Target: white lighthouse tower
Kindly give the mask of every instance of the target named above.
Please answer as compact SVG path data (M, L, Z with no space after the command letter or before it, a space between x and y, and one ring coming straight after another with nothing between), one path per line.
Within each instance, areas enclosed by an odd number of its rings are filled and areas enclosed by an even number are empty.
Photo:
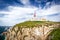
M38 17L37 16L36 11L34 11L33 18L32 17L31 21L40 21Z
M37 18L37 14L35 10L33 16L30 20L31 21L48 21L43 17L39 18L38 16Z

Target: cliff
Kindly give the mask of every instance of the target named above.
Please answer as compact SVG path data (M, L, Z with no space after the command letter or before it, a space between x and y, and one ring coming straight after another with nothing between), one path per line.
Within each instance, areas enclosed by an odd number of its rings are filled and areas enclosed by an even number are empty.
M4 34L6 35L5 40L45 40L49 33L50 32L55 28L59 27L60 25L60 23L53 22L43 21L25 21L27 22L20 23L13 26L13 28L11 28Z

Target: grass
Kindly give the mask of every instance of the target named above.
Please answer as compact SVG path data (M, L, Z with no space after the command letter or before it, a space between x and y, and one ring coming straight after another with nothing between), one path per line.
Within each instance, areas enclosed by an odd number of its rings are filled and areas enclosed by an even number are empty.
M55 24L56 22L44 21L27 21L20 23L13 26L24 27L34 27L40 25L49 24L47 25L51 24Z
M50 39L53 40L60 40L60 28L56 28L58 29L54 29L50 34L52 38Z
M21 26L26 27L24 26L28 27L32 27L38 24L42 24L44 22L40 21L27 21L25 22L14 25L20 27Z

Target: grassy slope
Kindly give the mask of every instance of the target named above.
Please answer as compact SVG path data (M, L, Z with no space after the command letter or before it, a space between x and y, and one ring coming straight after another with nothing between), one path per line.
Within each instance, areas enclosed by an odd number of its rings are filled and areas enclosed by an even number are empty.
M14 25L20 27L22 26L23 28L24 26L29 27L33 27L39 25L40 25L44 24L42 25L47 24L55 24L57 22L53 22L45 21L27 21L25 22Z
M50 35L54 37L50 40L60 40L60 28L56 29L54 29L51 33Z
M25 22L14 25L19 27L21 26L25 27L24 26L28 27L32 27L38 24L42 24L44 22L40 21L27 21Z

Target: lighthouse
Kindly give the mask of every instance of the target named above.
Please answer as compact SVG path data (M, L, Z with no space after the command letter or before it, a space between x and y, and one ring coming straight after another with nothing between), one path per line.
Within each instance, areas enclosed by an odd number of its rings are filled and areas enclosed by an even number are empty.
M33 17L34 15L34 19L36 16L36 12L35 10Z
M43 17L39 17L41 18L37 17L37 13L38 12L34 11L33 16L30 20L31 21L48 21Z
M34 17L30 20L33 21L37 21L37 18L36 11L34 11L33 16Z

